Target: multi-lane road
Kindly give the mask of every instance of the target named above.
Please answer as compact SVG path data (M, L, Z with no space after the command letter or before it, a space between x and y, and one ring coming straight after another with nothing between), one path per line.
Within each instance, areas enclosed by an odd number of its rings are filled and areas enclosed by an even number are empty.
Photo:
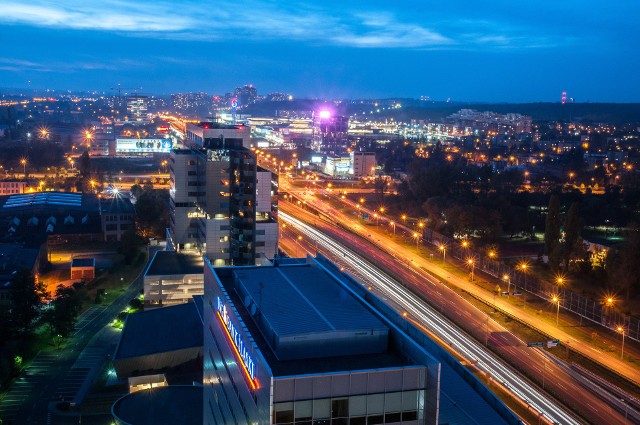
M503 384L519 398L545 414L545 418L562 423L580 423L558 403L507 366L485 347L473 340L483 340L501 357L516 365L525 374L544 378L545 391L556 394L590 423L629 424L620 413L596 397L579 384L572 376L553 362L540 350L529 348L486 314L472 306L451 289L420 269L412 266L411 255L406 256L400 251L392 255L383 252L368 241L353 237L334 225L287 203L281 203L282 219L290 228L284 232L292 231L303 239L294 238L301 248L306 245L312 250L316 248L329 254L343 253L329 256L365 282L371 282L374 290L380 291L380 295L399 309L409 312L409 318L423 324L443 342L450 343L467 361L476 362L480 369L492 376L494 382ZM453 322L473 331L473 338L466 335L439 315L444 311ZM402 284L395 281L371 265L368 261L398 277ZM314 224L314 229L289 215L287 211ZM337 244L335 240L348 241L349 248ZM421 299L429 299L433 307L428 307Z

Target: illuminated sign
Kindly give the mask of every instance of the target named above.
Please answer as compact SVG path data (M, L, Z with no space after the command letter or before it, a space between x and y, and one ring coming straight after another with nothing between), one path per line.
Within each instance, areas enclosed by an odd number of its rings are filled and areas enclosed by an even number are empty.
M220 297L217 297L217 311L219 319L223 325L229 339L232 344L233 348L241 363L244 371L248 379L252 389L258 389L258 384L255 378L255 364L240 334L233 323L231 321L227 309L227 307Z
M170 138L155 139L147 138L116 138L116 152L129 153L169 153L173 144L173 140Z

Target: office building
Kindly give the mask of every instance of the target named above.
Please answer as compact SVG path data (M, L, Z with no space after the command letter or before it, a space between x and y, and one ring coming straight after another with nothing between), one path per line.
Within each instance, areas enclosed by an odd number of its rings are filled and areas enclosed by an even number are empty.
M170 226L167 238L170 246L177 251L187 250L198 252L212 261L216 265L253 265L259 257L273 258L277 251L277 176L265 169L258 167L255 155L250 149L250 128L245 126L228 125L216 123L187 124L185 144L190 148L172 150L170 157L171 188L170 193Z
M235 423L258 424L437 424L438 418L440 363L344 283L344 275L315 259L309 257L305 260L276 260L272 266L216 267L205 260L203 415L206 425Z
M350 168L349 172L353 178L371 177L375 175L376 161L375 152L350 152Z
M127 97L127 111L129 119L133 121L147 121L148 101L148 96L140 95L131 95Z

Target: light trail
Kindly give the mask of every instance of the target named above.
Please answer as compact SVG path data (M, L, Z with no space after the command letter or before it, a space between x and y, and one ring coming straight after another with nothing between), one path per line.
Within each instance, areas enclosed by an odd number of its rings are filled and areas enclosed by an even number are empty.
M374 285L386 297L394 302L399 307L419 320L440 338L453 343L452 348L470 360L477 360L477 367L492 376L494 380L501 382L505 387L524 402L543 414L546 419L553 423L572 425L580 425L578 421L554 400L544 394L504 363L496 356L464 333L398 282L392 279L359 255L329 237L323 233L285 213L280 212L279 217L301 232L311 236L319 246L360 272L363 277Z

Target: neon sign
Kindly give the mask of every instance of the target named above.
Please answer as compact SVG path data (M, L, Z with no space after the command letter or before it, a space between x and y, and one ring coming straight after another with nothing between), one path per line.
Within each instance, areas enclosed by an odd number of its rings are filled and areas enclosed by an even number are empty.
M248 379L252 389L258 389L258 383L255 377L255 364L240 334L233 323L231 321L225 304L220 297L217 297L217 309L218 317L222 324L238 358L243 367L245 374Z

